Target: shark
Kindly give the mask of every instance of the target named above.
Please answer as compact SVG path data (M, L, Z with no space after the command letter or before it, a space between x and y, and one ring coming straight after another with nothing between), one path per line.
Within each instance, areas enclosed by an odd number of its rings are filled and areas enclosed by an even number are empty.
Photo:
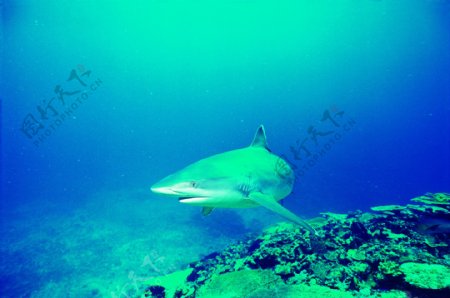
M271 152L268 146L264 126L260 125L257 130L250 146L221 153L199 160L168 176L151 186L151 192L158 194L178 198L180 203L202 207L202 215L210 215L214 208L248 208L261 206L302 227L316 236L316 231L304 220L280 204L279 201L291 194L295 180L295 175L291 167L285 160Z

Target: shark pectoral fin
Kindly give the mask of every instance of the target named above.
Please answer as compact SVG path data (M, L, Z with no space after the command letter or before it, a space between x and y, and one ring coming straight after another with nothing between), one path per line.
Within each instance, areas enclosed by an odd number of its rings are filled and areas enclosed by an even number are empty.
M314 235L316 235L316 232L309 224L293 213L279 204L272 196L266 195L259 192L251 193L249 196L250 199L262 206L299 225L306 229Z
M215 208L209 207L203 207L202 210L202 215L205 216L209 215L213 210Z

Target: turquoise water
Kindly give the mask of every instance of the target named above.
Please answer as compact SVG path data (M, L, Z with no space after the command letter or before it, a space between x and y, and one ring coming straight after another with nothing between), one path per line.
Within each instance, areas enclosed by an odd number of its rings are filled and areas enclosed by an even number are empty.
M450 1L414 0L254 1L128 1L17 1L0 1L2 24L0 39L2 59L0 96L1 118L1 187L2 237L0 277L1 297L113 297L124 289L131 294L134 277L155 276L183 268L190 262L283 219L263 209L217 210L207 217L202 217L199 208L179 204L177 200L156 196L150 192L150 186L161 178L201 158L249 145L258 126L264 123L270 149L290 162L297 175L294 191L283 205L304 218L316 217L320 212L345 212L383 204L405 204L412 197L428 192L450 191Z

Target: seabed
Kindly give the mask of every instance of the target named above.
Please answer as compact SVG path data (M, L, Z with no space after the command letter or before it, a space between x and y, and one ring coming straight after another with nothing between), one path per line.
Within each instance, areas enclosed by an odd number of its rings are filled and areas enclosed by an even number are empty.
M368 297L417 298L450 297L450 195L445 193L431 193L415 198L407 205L376 206L369 212L356 211L344 214L326 213L308 221L319 232L317 237L291 223L279 222L279 218L261 208L245 209L245 216L239 216L240 210L217 210L215 214L205 218L200 215L198 209L165 200L148 200L148 190L125 190L118 192L100 192L87 200L83 208L52 211L48 205L42 215L36 216L36 206L29 205L7 217L14 219L3 224L5 244L1 246L2 262L2 289L6 297L106 297L117 298L168 297L221 297L225 298L258 297ZM223 225L223 218L227 218L230 222ZM273 224L261 231L268 222Z

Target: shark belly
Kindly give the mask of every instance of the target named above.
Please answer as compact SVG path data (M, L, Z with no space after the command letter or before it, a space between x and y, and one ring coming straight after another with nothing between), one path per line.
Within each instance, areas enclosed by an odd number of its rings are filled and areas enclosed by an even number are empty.
M244 197L241 195L231 195L233 196L213 197L200 197L184 198L180 198L179 202L185 204L204 207L219 208L247 208L254 207L258 206L258 204L249 199Z

